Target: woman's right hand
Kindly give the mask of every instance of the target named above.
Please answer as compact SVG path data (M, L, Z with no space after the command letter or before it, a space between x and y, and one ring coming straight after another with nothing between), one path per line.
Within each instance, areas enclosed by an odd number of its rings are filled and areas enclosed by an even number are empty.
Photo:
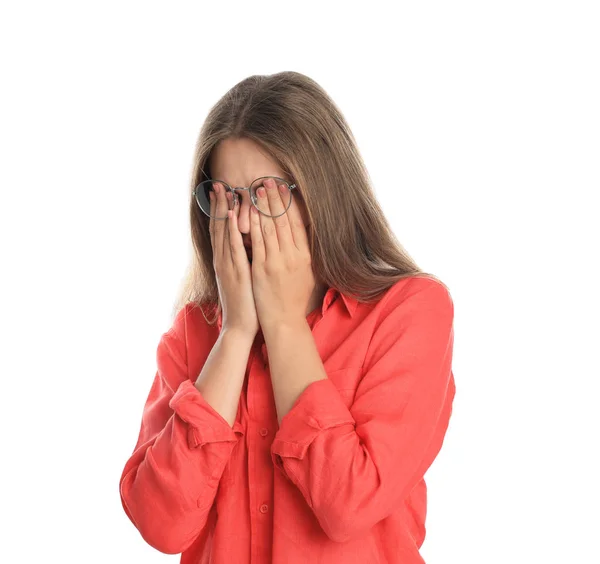
M254 339L260 327L256 310L252 286L251 267L237 224L237 210L234 209L230 219L214 219L212 215L227 216L232 196L231 192L226 192L225 187L220 183L215 183L219 193L210 193L210 203L211 215L209 228L213 253L213 267L215 272L222 312L222 329L233 329Z

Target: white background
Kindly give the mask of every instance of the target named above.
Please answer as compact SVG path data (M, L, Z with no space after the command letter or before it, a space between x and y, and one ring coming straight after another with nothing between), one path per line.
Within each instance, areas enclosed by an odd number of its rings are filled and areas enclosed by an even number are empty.
M117 481L137 438L143 405L155 371L155 352L161 334L169 328L171 308L190 253L187 203L194 144L208 109L233 85L249 75L296 70L318 81L341 108L356 137L382 205L399 239L423 269L436 273L449 286L455 303L454 371L457 390L452 420L442 451L428 473L429 507L423 555L429 564L600 562L597 542L599 490L597 385L599 377L598 203L600 161L600 23L594 2L495 2L239 2L6 2L0 10L1 89L0 93L2 293L1 529L0 562L122 563L179 562L145 544L122 510Z

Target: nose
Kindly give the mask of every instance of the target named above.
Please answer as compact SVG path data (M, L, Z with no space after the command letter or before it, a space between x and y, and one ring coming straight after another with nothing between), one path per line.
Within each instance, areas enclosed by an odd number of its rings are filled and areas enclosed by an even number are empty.
M251 248L250 227L250 208L253 204L245 200L238 191L238 200L237 204L234 208L234 212L236 216L238 228L243 237L242 237L244 245ZM248 235L245 238L244 235Z

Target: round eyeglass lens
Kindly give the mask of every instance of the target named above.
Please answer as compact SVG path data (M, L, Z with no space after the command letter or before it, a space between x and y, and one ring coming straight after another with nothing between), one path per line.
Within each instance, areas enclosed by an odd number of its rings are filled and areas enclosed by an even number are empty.
M276 189L283 203L283 211L285 212L289 208L291 201L291 191L289 188L289 183L283 179L278 177L261 177L253 182L251 186L251 193L253 201L256 203L258 209L265 214L269 216L278 216L281 212L275 211L271 213L268 201L268 197L265 196L262 200L258 197L257 191L259 188L264 186L265 191L268 189L264 185L265 180L272 178L276 181ZM283 195L278 188L280 184L284 184L287 189Z
M228 203L228 207L218 210L222 204L218 204L218 200L217 195L214 191L214 185L219 184L222 190L230 191L228 187L222 182L210 180L206 180L197 185L195 192L196 200L199 206L205 214L216 219L223 219L227 217L227 211L234 208L232 197L231 203L228 199L224 200ZM213 192L215 196L213 203L213 211L211 214L211 203L209 194Z

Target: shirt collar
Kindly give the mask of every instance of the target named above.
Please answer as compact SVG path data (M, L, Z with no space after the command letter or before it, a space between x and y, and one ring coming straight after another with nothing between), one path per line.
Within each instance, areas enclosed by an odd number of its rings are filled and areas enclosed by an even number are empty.
M354 299L335 288L330 287L324 297L322 307L322 314L323 316L331 304L337 297L341 296L344 305L349 315L353 317L356 309L359 303Z

